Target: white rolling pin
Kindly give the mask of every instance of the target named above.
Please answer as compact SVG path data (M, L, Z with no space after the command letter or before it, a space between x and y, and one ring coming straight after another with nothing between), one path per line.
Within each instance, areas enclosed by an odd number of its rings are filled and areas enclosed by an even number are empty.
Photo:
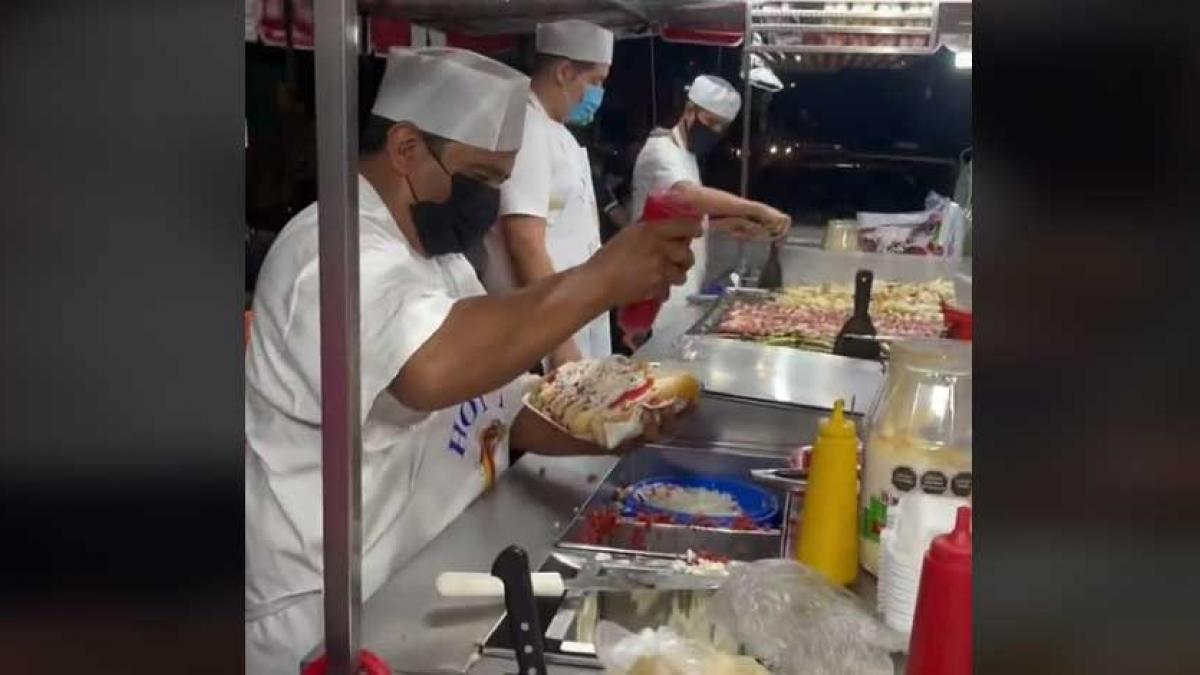
M435 585L439 594L444 597L503 598L505 587L501 579L486 573L462 572L442 572L436 579ZM530 574L533 592L536 597L554 597L561 596L567 588L561 575L554 572L536 572Z

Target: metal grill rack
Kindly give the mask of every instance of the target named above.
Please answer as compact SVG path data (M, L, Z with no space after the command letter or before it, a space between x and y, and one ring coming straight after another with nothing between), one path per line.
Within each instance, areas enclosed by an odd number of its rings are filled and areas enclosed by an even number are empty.
M865 0L851 0L843 2L816 2L812 1L772 2L754 0L747 5L747 44L749 53L758 54L769 64L787 69L836 69L842 67L896 67L906 62L908 57L932 54L937 48L938 0L907 2L877 2Z

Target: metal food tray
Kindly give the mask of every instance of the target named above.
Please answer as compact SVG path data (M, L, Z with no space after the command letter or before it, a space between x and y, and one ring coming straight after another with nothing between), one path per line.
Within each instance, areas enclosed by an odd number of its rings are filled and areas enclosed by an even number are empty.
M725 334L718 334L718 328L721 318L727 309L735 302L740 301L753 303L767 301L775 294L765 289L749 288L727 288L711 305L694 325L686 331L685 335L716 336L749 341L758 341L751 338L746 338Z
M710 339L721 339L752 343L762 345L798 349L815 353L832 354L834 349L831 342L828 347L813 344L814 339L801 336L782 336L778 338L764 338L719 332L719 324L724 314L734 302L758 303L765 302L780 294L776 291L754 288L728 288L685 333L685 335ZM892 336L862 337L866 339L878 340L881 348L880 360L885 362L889 360L891 342L909 338ZM947 337L943 331L942 339Z
M651 446L624 457L603 479L600 485L574 515L555 543L557 548L570 551L602 552L619 556L633 555L648 558L685 558L688 551L711 551L735 560L752 560L777 557L787 554L784 547L789 526L787 516L791 508L789 492L776 485L764 486L780 503L778 522L751 530L732 529L713 525L640 522L636 519L619 515L613 529L602 542L591 541L588 535L590 514L596 511L617 508L619 494L626 488L648 478L668 475L721 478L753 482L752 470L787 468L791 463L787 456L751 451L721 451L715 448L704 449Z
M763 338L719 332L718 328L722 317L732 304L739 301L750 303L766 302L779 294L765 289L749 288L728 288L711 306L685 333L685 335L716 339L723 339L799 349L817 353L832 354L832 345L828 348L818 348L813 345L799 343L802 338L796 337L797 343L789 343L786 338L781 338L782 342L777 344L770 342L770 338Z

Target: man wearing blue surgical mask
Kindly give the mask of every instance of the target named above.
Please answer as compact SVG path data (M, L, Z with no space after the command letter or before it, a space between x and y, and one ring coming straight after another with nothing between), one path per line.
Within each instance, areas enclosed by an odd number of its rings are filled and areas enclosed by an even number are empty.
M537 25L535 62L532 73L524 136L510 177L501 187L498 227L486 234L481 277L488 292L497 293L523 287L584 262L601 246L598 213L587 152L566 127L591 124L603 100L603 87L612 59L613 33L587 21L569 20ZM542 367L549 369L580 358L599 358L611 354L610 326L606 315L599 317L547 355Z

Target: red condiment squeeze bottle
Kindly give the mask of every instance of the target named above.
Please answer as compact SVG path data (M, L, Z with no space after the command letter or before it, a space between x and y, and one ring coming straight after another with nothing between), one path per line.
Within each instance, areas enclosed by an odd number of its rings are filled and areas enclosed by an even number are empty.
M358 674L363 675L391 675L392 669L382 658L367 650L360 650L359 655L360 664ZM302 669L301 675L326 675L328 668L327 656L323 654Z
M934 538L924 558L907 661L906 675L970 675L972 671L972 559L971 508L963 506L958 508L955 528L951 532Z
M632 342L649 332L662 304L662 299L650 298L623 306L618 309L618 324L624 334L626 343L631 349L636 347ZM666 191L657 191L647 196L643 212L642 220L649 224L685 219L694 219L697 223L701 220L702 214L681 203Z

